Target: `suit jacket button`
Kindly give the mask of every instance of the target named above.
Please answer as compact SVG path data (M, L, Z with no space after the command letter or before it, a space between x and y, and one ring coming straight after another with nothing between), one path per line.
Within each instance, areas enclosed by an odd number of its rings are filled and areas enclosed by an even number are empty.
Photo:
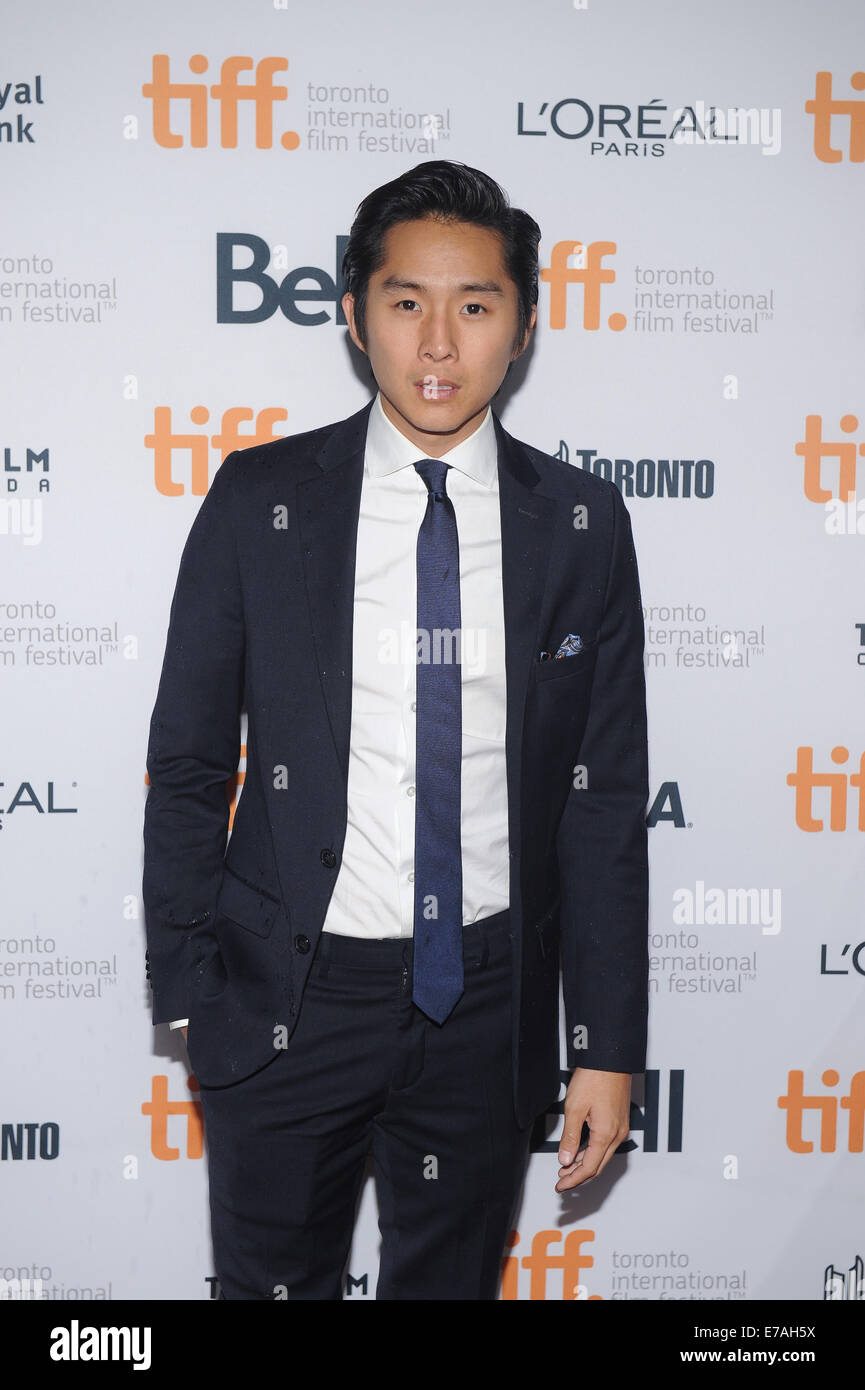
M321 850L320 856L321 862L325 867L332 868L336 865L337 857L334 851L330 848L326 848Z
M295 937L294 943L296 951L299 953L304 954L309 952L311 944L309 939L305 934L300 934Z

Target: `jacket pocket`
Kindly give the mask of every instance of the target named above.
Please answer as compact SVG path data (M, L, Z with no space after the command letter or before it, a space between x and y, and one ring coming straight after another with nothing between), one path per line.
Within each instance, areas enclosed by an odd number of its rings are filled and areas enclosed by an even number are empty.
M267 891L248 884L226 867L216 904L216 916L226 917L253 933L261 937L269 936L280 907L280 902Z

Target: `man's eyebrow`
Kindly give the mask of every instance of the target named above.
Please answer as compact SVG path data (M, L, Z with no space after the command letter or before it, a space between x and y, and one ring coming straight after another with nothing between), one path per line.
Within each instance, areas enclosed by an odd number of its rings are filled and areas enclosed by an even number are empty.
M494 281L486 281L484 282L466 282L457 287L457 293L479 293L503 295L504 291L499 283ZM426 287L420 283L405 279L392 274L381 283L382 290L409 290L423 293Z

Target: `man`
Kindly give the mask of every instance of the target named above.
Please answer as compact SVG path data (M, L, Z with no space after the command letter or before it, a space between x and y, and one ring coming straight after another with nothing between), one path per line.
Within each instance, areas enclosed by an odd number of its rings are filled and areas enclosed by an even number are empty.
M360 204L345 255L345 313L353 343L368 356L379 390L374 402L343 422L228 456L192 525L180 566L148 748L144 891L155 1021L184 1025L204 1111L216 1269L224 1298L339 1299L367 1151L373 1153L382 1233L378 1299L493 1299L534 1121L559 1095L558 988L561 957L570 1067L556 1191L568 1191L601 1172L628 1131L630 1075L644 1069L647 989L646 730L642 609L629 518L616 487L512 439L489 405L536 325L538 226L485 174L455 162L429 161L373 192ZM227 781L238 767L240 713L248 714L247 769L227 851Z

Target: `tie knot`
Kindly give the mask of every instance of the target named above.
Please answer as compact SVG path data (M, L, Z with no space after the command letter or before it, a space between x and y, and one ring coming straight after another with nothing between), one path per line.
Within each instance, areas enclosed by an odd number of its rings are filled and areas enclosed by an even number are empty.
M441 460L424 458L414 463L414 467L423 479L430 493L434 497L447 496L445 484L446 475L450 466Z

